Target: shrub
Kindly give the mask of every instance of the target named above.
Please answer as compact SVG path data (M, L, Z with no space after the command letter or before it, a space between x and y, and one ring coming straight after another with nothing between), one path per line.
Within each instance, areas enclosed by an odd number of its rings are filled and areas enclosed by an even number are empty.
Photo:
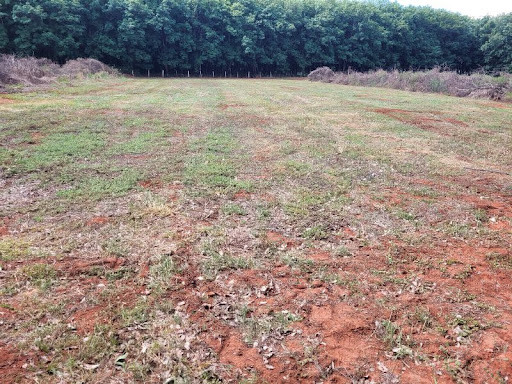
M94 59L80 59L68 61L62 67L48 59L40 59L32 57L17 57L13 55L0 55L0 90L7 90L7 86L13 86L18 85L24 87L31 87L54 83L58 77L65 75L71 78L98 73L106 73L114 76L118 71Z
M316 69L313 71L308 75L308 79L311 81L316 81L329 82L335 75L335 74L329 67L325 66Z
M51 82L51 78L56 76L58 74L60 67L56 64L47 59L37 59L33 57L19 58L13 55L0 55L0 85L7 85L20 84L28 86L38 84L42 84Z
M397 70L390 71L378 70L364 73L351 71L334 73L328 67L321 67L310 73L308 77L311 81L318 81L349 85L391 88L417 92L441 93L454 96L462 97L485 98L501 101L512 88L512 74L502 74L498 76L493 76L482 73L474 73L470 75L461 74L451 71L447 71L438 67L428 71L405 71L401 72Z
M66 75L73 76L85 75L101 73L102 72L114 75L117 71L103 63L97 60L89 58L86 59L82 58L77 58L79 59L69 61L64 64L61 69L61 73Z

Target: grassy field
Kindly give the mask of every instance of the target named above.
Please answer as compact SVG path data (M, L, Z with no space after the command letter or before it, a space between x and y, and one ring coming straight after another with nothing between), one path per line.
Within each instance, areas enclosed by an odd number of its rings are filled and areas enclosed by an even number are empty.
M118 78L89 81L38 93L0 95L0 382L110 383L129 382L166 383L506 383L512 373L512 104L379 89L350 87L295 80L134 80Z

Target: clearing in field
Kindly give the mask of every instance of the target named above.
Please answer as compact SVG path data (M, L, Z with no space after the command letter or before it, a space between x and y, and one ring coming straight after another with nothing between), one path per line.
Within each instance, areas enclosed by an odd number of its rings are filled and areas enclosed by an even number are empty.
M43 92L0 96L0 382L77 382L232 383L423 383L506 382L512 375L512 108L510 104L370 88L360 88L287 80L149 80L103 79Z

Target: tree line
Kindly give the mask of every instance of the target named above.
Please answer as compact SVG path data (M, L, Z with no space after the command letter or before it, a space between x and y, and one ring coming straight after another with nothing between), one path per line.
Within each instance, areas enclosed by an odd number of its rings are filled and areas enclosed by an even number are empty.
M215 71L219 75L251 72L280 75L304 74L319 66L327 65L336 70L366 71L378 68L406 70L413 69L429 69L435 66L445 66L464 74L482 68L491 71L512 71L512 14L474 19L455 13L428 7L404 6L386 0L368 1L334 0L0 0L0 52L45 57L61 63L79 57L95 58L126 72L146 73L164 70L168 73L211 74Z

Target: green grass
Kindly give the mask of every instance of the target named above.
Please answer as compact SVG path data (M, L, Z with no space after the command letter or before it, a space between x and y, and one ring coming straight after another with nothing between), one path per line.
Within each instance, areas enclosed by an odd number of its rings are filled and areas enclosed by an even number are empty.
M211 245L205 245L202 251L204 258L201 263L202 271L205 277L209 279L214 279L221 271L230 270L248 269L256 266L253 259L242 256L234 256L217 249Z
M0 240L0 261L8 261L22 259L29 257L31 254L30 248L30 244L24 240L13 238L4 238Z
M45 290L52 286L57 276L54 267L50 265L46 264L30 264L32 265L27 265L22 268L20 277L25 279L29 281L34 285L44 290Z
M80 180L78 185L70 188L58 191L57 196L69 199L86 198L96 200L106 196L120 196L128 192L136 187L138 182L143 176L135 170L129 169L119 172L119 175L107 178L108 177L91 177Z
M209 132L204 138L199 139L192 143L191 150L195 154L187 160L184 175L184 180L186 184L204 191L213 191L217 193L226 193L252 189L249 181L240 180L237 176L241 160L240 156L235 157L233 152L239 148L234 138L232 133L224 128L221 128L217 130Z
M15 161L16 166L27 171L40 171L50 167L56 167L90 156L93 152L102 148L105 146L105 142L100 134L93 132L88 132L85 126L85 132L69 133L58 133L52 134L45 138L40 145L36 146L34 150L21 152Z

